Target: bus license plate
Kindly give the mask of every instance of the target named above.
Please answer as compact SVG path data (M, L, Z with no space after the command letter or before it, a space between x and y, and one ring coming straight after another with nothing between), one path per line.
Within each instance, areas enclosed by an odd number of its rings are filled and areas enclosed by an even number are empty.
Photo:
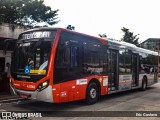
M21 97L25 99L28 99L29 97L29 96L22 94L20 94L20 98Z

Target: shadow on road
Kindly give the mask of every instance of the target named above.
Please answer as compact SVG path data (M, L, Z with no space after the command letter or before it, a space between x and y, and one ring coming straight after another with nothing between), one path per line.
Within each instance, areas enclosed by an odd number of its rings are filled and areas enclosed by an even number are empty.
M128 91L121 92L109 95L105 95L100 97L100 99L97 104L91 105L86 105L83 101L83 100L71 102L63 103L49 103L38 101L31 101L18 104L14 104L13 106L20 109L16 109L16 110L29 111L77 111L96 110L97 106L101 105L105 103L105 105L110 104L113 102L112 104L115 102L113 101L117 102L119 100L123 99L125 100L144 95L148 92L153 91L151 90L155 89L154 87L150 87L145 91L140 91L139 89Z

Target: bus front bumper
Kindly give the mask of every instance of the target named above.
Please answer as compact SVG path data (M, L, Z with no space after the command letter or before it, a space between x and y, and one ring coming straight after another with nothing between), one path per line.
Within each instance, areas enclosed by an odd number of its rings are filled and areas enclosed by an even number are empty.
M35 99L39 101L50 102L54 102L53 99L52 90L52 86L48 86L48 87L41 91L40 92L36 90L37 91L27 91L14 88L15 87L10 84L11 93L15 95L18 95L24 98L29 99Z

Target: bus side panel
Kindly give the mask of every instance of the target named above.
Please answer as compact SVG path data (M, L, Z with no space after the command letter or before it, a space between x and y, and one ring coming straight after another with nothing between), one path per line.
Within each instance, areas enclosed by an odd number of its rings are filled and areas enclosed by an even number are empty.
M132 75L119 75L119 90L130 90L131 89L132 79Z
M60 102L65 102L78 100L85 99L86 97L86 92L87 86L89 82L89 79L91 78L82 78L78 79L66 82L60 83Z
M103 81L101 83L101 95L105 95L108 94L108 76L103 76Z
M147 81L148 85L150 85L154 84L154 75L155 74L151 73L147 75L147 77L148 83Z
M60 84L57 84L52 86L52 90L53 102L55 103L59 103L60 101L60 94L59 96L60 90Z
M80 87L76 86L76 82L74 79L73 81L65 82L61 83L60 86L60 102L66 102L70 101L79 100L79 88ZM85 86L81 86L83 90L87 87Z
M139 87L143 86L142 85L142 83L143 77L146 75L144 74L139 74Z
M100 85L100 87L99 85L101 91L100 95L106 95L108 92L108 76L105 76L101 77L103 76L93 75L95 76L91 76L84 78L82 78L70 81L64 82L57 84L53 85L53 97L54 101L52 101L56 103L59 102L67 102L72 101L85 99L86 97L86 92L88 84L94 79L98 80L98 81Z

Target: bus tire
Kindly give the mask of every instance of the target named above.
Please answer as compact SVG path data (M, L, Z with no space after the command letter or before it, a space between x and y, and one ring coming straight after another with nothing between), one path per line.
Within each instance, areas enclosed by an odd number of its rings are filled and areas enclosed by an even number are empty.
M92 82L88 85L86 93L86 98L85 102L90 105L93 104L94 104L98 101L99 95L99 90L97 84L94 82Z
M146 90L147 86L147 78L145 76L142 81L142 85L141 90L144 91Z

